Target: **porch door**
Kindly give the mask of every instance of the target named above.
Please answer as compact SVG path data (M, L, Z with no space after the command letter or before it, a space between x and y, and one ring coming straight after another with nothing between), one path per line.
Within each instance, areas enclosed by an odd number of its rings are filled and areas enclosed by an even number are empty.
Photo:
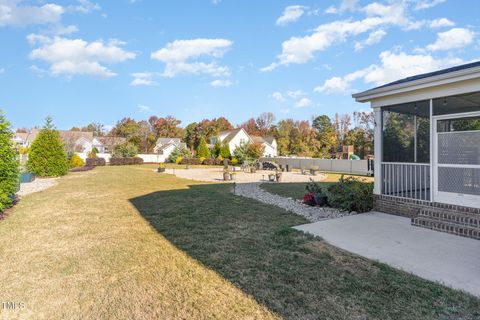
M438 116L434 117L434 151L433 166L434 174L433 193L434 201L444 203L473 207L480 208L480 112L473 112L471 113L453 114Z

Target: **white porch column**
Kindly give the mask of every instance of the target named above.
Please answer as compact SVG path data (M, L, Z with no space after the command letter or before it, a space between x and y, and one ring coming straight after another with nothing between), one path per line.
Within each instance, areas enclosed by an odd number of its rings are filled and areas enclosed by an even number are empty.
M382 112L380 107L375 107L374 110L375 125L374 132L374 154L375 158L374 163L374 187L373 194L380 195L382 190L381 189L382 183L381 185L382 178L381 165L383 153L382 138Z

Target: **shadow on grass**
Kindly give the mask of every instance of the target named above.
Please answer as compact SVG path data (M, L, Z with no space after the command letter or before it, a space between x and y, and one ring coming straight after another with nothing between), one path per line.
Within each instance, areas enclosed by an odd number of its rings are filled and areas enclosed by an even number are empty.
M307 223L305 219L277 208L230 194L230 185L222 184L189 185L189 189L161 191L135 198L130 200L140 213L157 231L190 256L221 275L226 279L284 318L298 319L474 319L480 316L480 301L474 298L388 267L344 252L310 236L294 230L291 226Z

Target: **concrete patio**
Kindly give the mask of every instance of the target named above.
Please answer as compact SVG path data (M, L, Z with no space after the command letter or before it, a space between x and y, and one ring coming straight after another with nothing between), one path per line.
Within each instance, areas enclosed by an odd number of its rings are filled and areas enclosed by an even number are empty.
M353 253L375 260L417 275L423 278L441 283L453 288L463 290L480 298L480 241L412 226L408 218L376 212L371 212L352 216L348 216L337 219L321 221L296 227L298 229L321 237L331 244Z

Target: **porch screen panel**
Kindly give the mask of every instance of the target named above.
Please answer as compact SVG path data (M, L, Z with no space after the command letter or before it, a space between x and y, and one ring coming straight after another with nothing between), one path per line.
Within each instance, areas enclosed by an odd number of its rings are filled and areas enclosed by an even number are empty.
M479 118L470 118L468 119L459 119L444 121L437 122L442 128L438 134L438 191L460 194L466 194L480 196L480 123ZM459 124L463 125L460 128Z
M480 131L467 131L463 132L454 132L438 133L438 163L441 164L480 165Z
M438 176L438 190L442 192L446 192L460 194L465 194L476 195L480 196L480 169L474 168L443 167L439 167Z

